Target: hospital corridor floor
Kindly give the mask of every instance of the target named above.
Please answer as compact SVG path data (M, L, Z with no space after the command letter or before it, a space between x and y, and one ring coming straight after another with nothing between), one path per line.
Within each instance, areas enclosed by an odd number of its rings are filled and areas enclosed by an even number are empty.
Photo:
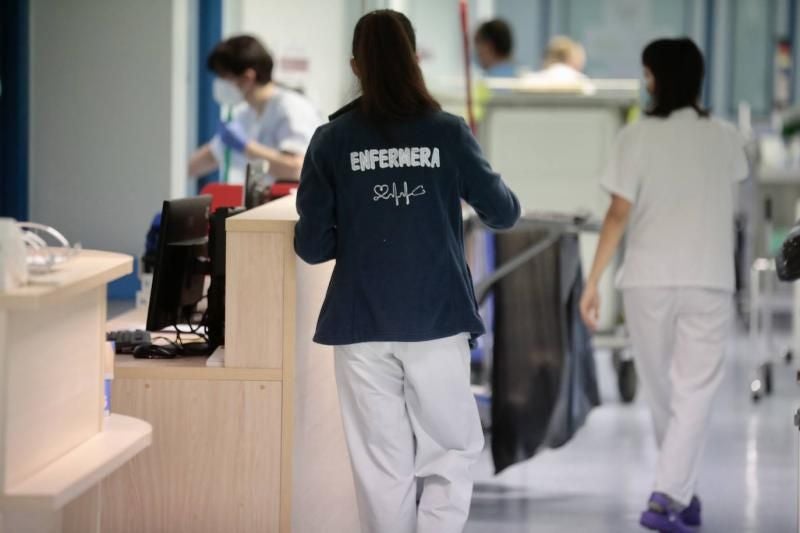
M475 470L476 481L471 512L465 533L622 533L645 531L638 526L638 518L651 491L656 454L649 418L641 393L632 405L624 405L617 400L616 385L609 354L598 353L597 360L603 404L592 412L585 427L564 448L541 452L531 460L516 465L494 477L488 446ZM704 504L704 526L697 531L704 533L786 533L796 531L797 493L797 451L798 431L793 425L794 413L800 405L800 388L794 380L796 364L776 363L774 393L755 405L750 399L750 384L754 374L754 364L745 335L739 334L732 347L726 378L717 400L701 471L699 492Z

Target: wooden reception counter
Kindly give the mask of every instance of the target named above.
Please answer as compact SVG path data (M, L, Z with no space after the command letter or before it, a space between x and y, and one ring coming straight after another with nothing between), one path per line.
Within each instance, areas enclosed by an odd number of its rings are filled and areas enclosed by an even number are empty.
M243 213L227 220L226 305L226 342L223 367L207 367L205 359L143 360L117 356L112 399L113 412L141 418L154 425L153 445L116 473L103 484L103 531L117 533L167 533L355 532L359 530L353 483L339 413L331 349L311 343L311 339L333 265L307 266L293 252L294 225L297 217L292 196ZM142 317L128 316L129 322L115 321L112 330L140 325Z
M104 361L109 353L105 339L106 305L106 284L132 271L132 257L124 255L85 250L50 273L37 277L34 283L23 287L0 292L0 532L5 533L98 533L100 529L102 480L150 444L152 427L142 420L116 414L104 416L103 380Z

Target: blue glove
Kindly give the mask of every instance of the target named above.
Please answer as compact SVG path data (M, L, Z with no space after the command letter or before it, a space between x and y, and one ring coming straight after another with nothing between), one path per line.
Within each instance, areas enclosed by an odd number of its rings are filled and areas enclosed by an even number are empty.
M223 144L232 150L238 152L244 152L248 139L244 130L238 122L233 121L227 123L221 122L218 127L217 132Z

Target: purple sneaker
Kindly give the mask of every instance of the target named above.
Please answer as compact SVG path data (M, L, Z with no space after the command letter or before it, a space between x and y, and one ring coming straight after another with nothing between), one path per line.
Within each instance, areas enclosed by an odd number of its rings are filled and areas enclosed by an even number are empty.
M681 511L677 510L674 503L670 497L661 493L653 493L650 498L647 510L641 514L640 524L645 528L663 533L692 533L692 529L682 520Z
M700 526L702 522L701 517L701 502L697 496L693 496L689 506L684 509L680 514L681 518L686 525L695 527Z

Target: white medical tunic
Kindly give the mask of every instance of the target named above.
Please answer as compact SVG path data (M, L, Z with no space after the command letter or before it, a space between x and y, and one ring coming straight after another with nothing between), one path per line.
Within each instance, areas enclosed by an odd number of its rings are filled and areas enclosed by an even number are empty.
M565 83L586 81L588 78L584 73L564 63L555 63L540 70L526 75L524 79L531 81L559 83Z
M310 102L300 94L288 89L276 87L275 93L260 114L248 104L242 104L235 109L232 120L239 123L249 139L279 151L300 154L304 154L316 129L322 122L320 115ZM240 184L244 182L244 171L247 161L246 155L231 150L228 183ZM226 147L222 142L218 135L214 135L210 143L212 153L218 164L222 167Z
M702 118L691 107L674 111L667 119L648 117L626 127L619 134L616 145L601 182L606 190L633 203L627 234L624 264L617 281L620 288L665 287L693 287L734 291L734 210L737 184L746 178L749 170L744 148L744 140L732 126L714 118Z

